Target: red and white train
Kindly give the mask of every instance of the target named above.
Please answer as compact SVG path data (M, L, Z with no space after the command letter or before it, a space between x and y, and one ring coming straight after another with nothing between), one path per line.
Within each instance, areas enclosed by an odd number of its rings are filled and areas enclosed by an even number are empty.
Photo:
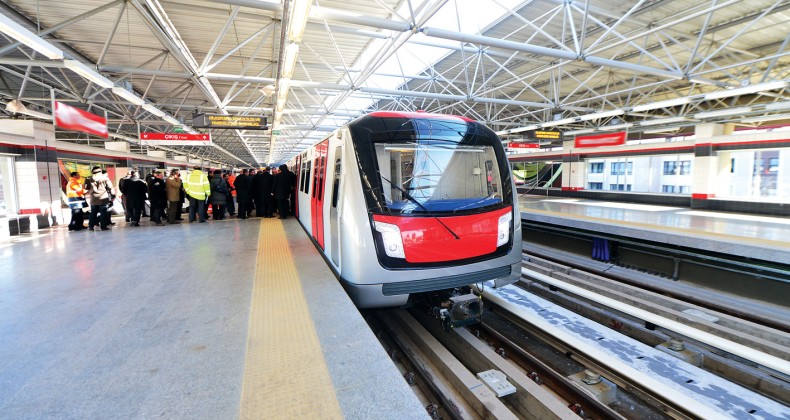
M521 274L521 226L517 195L504 149L497 135L480 123L463 117L425 113L375 112L355 120L294 158L288 165L297 175L297 217L311 236L356 305L361 308L405 306L411 294L447 290L494 279L497 287L515 282Z

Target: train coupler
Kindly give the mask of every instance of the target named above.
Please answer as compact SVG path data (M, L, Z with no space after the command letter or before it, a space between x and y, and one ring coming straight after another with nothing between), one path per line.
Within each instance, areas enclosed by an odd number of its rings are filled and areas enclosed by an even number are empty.
M441 322L443 327L446 331L450 331L451 329L476 324L480 322L483 308L483 304L482 300L478 295L470 294L451 296L448 300L441 302L440 307L433 308L433 313Z

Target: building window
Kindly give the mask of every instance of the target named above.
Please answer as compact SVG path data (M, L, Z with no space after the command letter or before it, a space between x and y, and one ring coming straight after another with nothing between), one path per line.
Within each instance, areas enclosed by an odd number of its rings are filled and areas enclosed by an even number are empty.
M609 189L613 191L631 191L633 185L629 184L610 184L610 188Z
M663 174L666 175L672 175L676 174L677 166L677 162L675 161L665 161L663 164Z
M626 174L631 175L633 172L633 162L613 162L611 165L611 175L622 175Z
M675 191L675 186L673 185L662 185L662 192L665 193L674 193Z
M588 183L588 189L591 190L602 190L603 188L603 183L601 182L592 182Z
M590 163L590 173L603 173L604 171L604 162L592 162L594 163Z
M691 171L691 161L681 161L680 164L680 175L689 175Z

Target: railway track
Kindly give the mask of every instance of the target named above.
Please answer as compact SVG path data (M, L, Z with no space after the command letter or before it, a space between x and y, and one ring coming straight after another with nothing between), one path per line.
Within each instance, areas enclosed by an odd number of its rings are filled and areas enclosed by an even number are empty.
M586 316L651 346L657 346L666 343L675 347L685 347L684 351L694 364L716 374L727 378L788 404L788 374L762 367L758 361L754 361L722 351L718 346L722 341L733 342L759 353L764 353L785 362L790 359L790 334L749 320L744 320L726 313L713 310L714 305L702 307L681 299L621 282L619 278L613 279L571 266L531 255L525 255L525 288L542 297L566 307L575 309ZM615 311L570 292L563 284L570 285L601 296L607 297L680 323L694 330L714 335L716 342L711 344L688 338L675 331L655 325L642 319Z
M426 404L434 418L627 418L653 419L674 418L740 418L752 416L783 419L790 418L790 411L787 406L786 377L775 372L754 376L747 366L734 380L776 399L770 399L693 366L695 358L684 361L666 347L662 353L653 349L655 342L673 337L661 328L650 328L632 319L623 318L620 329L613 322L612 314L587 305L583 299L558 292L559 287L535 280L544 275L524 269L525 276L519 287L511 286L494 290L482 287L486 309L482 325L448 332L443 331L436 320L418 310L380 312L381 330L387 331L389 346L399 349L392 353L401 365L405 359L404 378L419 377L420 389L432 390ZM476 374L492 370L501 371L516 390L513 394L497 397L496 389L487 387ZM531 292L549 295L584 314L597 313L604 324L580 327L579 316L561 310ZM629 329L655 335L643 344L622 336ZM732 361L715 353L704 354L707 370L716 371L708 365ZM648 368L658 365L680 370L666 378ZM615 353L593 347L605 341L619 346ZM621 358L638 360L644 370L623 365ZM756 378L757 383L771 382L768 386L752 387L744 377ZM548 325L539 316L552 311L551 320L560 322ZM595 337L587 341L574 341L577 334ZM545 272L547 264L534 261L524 264L542 266ZM575 325L578 330L561 332L569 325ZM722 395L714 395L704 389L716 389Z

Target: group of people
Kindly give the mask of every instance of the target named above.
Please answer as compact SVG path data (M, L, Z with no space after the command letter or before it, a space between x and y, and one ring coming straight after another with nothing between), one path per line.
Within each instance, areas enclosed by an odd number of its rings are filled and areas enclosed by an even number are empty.
M211 178L197 167L189 174L184 182L184 189L189 200L189 220L203 222L208 218L207 205L211 205L214 220L224 220L226 212L231 218L235 216L238 208L238 218L245 219L253 216L253 209L257 217L273 218L276 211L283 220L293 213L292 205L297 177L284 165L280 165L275 174L270 173L269 168L263 168L259 171L242 169L239 175L223 174L217 169Z
M132 226L140 226L140 218L146 214L146 199L150 204L150 218L155 225L174 224L181 222L182 207L185 199L189 202L189 222L206 222L210 204L214 220L223 220L226 214L235 217L238 206L238 218L246 219L255 215L259 217L274 217L275 211L282 220L293 214L292 204L297 177L283 164L273 174L264 167L260 171L243 169L238 176L216 170L211 175L204 173L198 165L182 180L179 170L173 169L165 180L163 171L157 170L150 174L143 180L136 171L131 171L118 183L127 222ZM107 173L99 167L93 167L91 176L83 184L78 173L73 172L67 186L67 195L72 212L69 230L84 230L84 208L90 207L88 229L92 230L97 226L102 230L110 230L110 210L116 194Z

